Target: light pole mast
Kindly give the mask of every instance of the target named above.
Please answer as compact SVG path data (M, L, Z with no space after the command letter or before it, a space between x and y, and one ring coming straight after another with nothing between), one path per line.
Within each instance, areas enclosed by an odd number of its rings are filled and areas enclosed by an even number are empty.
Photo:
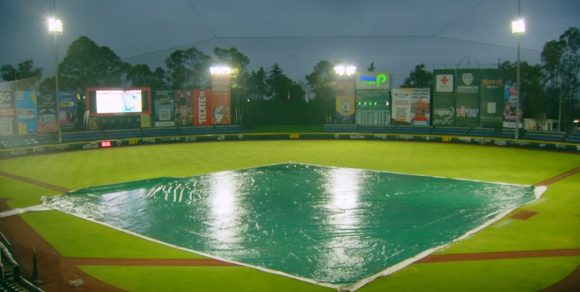
M519 33L517 36L518 43L517 52L517 93L516 114L516 122L515 135L515 139L519 139L519 128L520 106L521 91L520 78L520 62L521 40L521 36ZM518 18L522 17L521 16L521 0L518 0Z
M517 48L517 66L516 89L517 93L516 98L515 128L514 133L514 138L517 139L519 138L520 111L521 86L520 69L520 62L521 40L521 35L525 34L526 28L525 20L519 16L521 16L521 2L522 1L518 0L518 19L513 21L512 22L512 34L516 35L518 43Z
M48 19L48 27L49 33L54 34L54 51L55 75L55 90L56 112L57 140L60 144L62 141L62 137L60 121L60 113L59 90L59 79L58 56L58 35L63 33L63 25L61 20L56 17L56 0L53 0L53 16Z

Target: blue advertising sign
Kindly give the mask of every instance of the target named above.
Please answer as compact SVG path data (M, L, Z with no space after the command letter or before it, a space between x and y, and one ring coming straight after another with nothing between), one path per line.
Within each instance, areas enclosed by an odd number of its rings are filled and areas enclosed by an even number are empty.
M37 107L36 94L30 91L19 91L15 93L15 102L16 112L17 130L19 135L23 135L32 134L36 133L37 129Z

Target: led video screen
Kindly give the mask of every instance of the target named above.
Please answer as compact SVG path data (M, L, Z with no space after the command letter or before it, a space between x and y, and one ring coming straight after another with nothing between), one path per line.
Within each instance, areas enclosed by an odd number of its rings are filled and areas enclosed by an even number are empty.
M99 114L124 113L139 113L143 111L142 102L142 90L96 90L96 112Z

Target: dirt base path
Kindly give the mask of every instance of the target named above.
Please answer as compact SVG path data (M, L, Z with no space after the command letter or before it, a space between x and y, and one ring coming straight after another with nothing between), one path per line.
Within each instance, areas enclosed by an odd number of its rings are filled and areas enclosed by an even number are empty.
M12 245L11 250L16 260L20 264L23 276L28 279L32 279L32 269L33 249L36 250L37 265L38 277L40 281L39 287L46 291L123 291L123 290L96 279L88 275L78 268L74 263L67 261L45 240L37 233L19 216L8 216L0 219L0 231L8 238ZM85 284L77 288L70 287L67 281L82 278ZM0 201L0 210L4 211L9 209L4 201Z
M580 256L580 247L575 249L563 249L541 250L508 251L500 252L467 253L451 254L444 254L430 255L416 262L418 263L434 263L445 262L466 261L489 260L515 259L522 258L552 257L557 257Z
M560 292L567 291L580 291L580 266L578 266L570 275L559 282L542 290L542 291L551 292L562 291Z

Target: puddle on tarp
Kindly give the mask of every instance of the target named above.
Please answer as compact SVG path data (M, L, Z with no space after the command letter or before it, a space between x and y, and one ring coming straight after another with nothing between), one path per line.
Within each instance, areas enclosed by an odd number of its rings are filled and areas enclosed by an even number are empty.
M512 209L535 199L533 187L418 176L352 169L293 164L283 164L241 170L215 173L188 178L163 178L83 189L51 199L48 203L50 207L174 245L231 261L282 272L292 276L332 286L347 287L427 250L450 242L508 210Z

